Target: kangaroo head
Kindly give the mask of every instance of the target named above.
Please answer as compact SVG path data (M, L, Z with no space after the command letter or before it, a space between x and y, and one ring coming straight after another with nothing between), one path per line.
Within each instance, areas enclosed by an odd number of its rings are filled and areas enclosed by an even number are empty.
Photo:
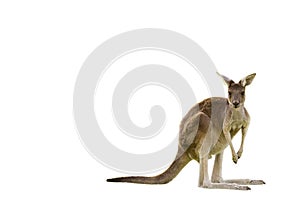
M235 108L239 108L241 106L243 106L245 99L245 87L248 85L250 85L254 78L256 74L254 73L249 75L242 79L237 83L236 83L231 79L230 79L225 76L218 73L216 73L220 76L221 76L224 81L227 84L228 88L228 99L230 106L231 106Z

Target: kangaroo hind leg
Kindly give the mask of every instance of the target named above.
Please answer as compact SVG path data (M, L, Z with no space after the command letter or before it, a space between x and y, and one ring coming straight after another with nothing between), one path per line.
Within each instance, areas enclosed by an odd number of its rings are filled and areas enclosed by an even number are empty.
M229 183L235 183L241 185L261 185L266 183L262 180L258 180L244 179L227 179L229 180L225 180L222 182Z

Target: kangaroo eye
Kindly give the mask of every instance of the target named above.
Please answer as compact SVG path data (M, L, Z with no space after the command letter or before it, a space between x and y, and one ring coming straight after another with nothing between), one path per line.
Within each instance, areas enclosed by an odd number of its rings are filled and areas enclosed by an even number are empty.
M242 93L241 91L241 95L245 95L245 94L244 90Z

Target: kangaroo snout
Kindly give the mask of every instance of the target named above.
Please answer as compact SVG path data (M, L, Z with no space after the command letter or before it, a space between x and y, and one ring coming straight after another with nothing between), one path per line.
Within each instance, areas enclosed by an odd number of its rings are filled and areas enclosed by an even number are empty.
M240 103L239 101L235 100L231 103L236 107L238 107Z

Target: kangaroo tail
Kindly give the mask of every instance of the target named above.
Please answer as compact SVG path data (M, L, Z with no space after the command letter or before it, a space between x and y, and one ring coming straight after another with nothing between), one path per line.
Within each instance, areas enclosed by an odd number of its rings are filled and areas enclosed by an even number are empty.
M191 159L185 151L182 155L177 157L176 159L170 166L166 171L159 175L151 177L136 176L126 177L121 177L117 178L107 179L107 182L126 182L130 183L149 184L165 184L169 182L176 177L179 172L188 164Z

